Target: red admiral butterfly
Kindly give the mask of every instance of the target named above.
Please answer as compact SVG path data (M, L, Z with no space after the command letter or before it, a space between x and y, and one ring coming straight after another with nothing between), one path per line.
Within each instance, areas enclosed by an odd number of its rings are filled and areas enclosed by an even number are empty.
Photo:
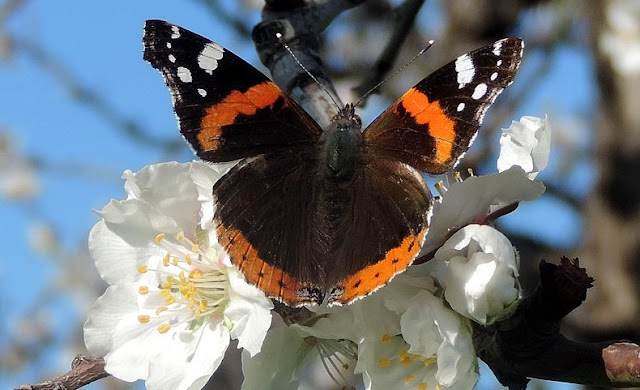
M328 128L322 130L305 111L258 70L221 46L181 27L162 21L146 21L144 40L144 59L161 72L170 90L181 133L202 159L213 163L242 160L215 184L213 191L217 206L214 218L220 242L248 282L260 288L269 296L292 306L323 303L345 304L372 293L408 267L419 253L428 228L432 197L419 171L440 175L450 170L468 149L477 132L486 111L503 89L513 81L522 57L523 42L516 38L507 38L465 54L432 73L407 92L362 132L360 119L349 104L339 111Z

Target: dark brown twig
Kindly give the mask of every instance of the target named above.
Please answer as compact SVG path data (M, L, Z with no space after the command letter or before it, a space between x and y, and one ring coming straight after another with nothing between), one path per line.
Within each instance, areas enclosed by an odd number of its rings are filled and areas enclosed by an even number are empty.
M522 300L518 309L511 318L487 327L474 325L474 343L479 357L488 364L500 382L511 389L525 389L529 378L537 378L564 382L611 387L626 387L640 384L638 346L618 341L609 341L597 343L585 343L569 340L560 333L559 321L585 300L587 289L591 287L593 280L579 264L577 259L562 258L560 266L542 261L540 265L540 282L534 294Z
M77 355L72 362L70 371L63 375L41 383L32 385L21 385L13 390L74 390L100 379L110 376L104 369L105 365L103 358L81 355Z
M374 65L372 67L372 71L366 79L358 86L353 89L358 96L362 96L383 80L385 76L392 68L400 50L410 31L414 24L415 18L426 0L406 0L393 10L395 19L393 31L389 39L385 48Z

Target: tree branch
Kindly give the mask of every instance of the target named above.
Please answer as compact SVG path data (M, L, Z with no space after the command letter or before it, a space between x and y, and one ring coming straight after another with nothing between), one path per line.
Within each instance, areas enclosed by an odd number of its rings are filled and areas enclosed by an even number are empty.
M82 355L77 355L72 362L70 371L63 375L41 383L33 385L21 385L13 390L74 390L100 379L110 376L104 369L105 363L102 358Z
M48 52L38 44L29 40L10 37L12 45L15 49L19 50L28 56L45 71L49 73L62 87L66 89L73 99L91 108L97 115L110 124L124 136L144 146L159 148L171 154L184 148L184 141L178 137L164 140L146 129L138 122L123 115L101 95L85 85L60 61L52 54Z
M372 68L372 72L370 72L367 78L358 86L354 88L358 96L362 96L382 81L385 76L393 66L396 58L414 23L416 17L425 0L406 0L393 10L395 18L393 32L389 39L385 48Z
M560 265L549 264L543 260L540 264L540 282L534 294L522 300L518 309L511 318L488 327L474 325L474 342L479 357L488 364L500 382L511 389L525 389L529 378L537 378L565 382L610 387L622 387L640 384L640 347L636 345L617 341L610 341L595 343L586 343L569 340L560 333L559 321L586 299L586 290L592 286L593 278L589 277L584 269L579 267L578 258L572 261L563 257Z
M318 48L320 44L320 34L340 13L361 3L364 0L272 0L267 2L263 12L263 21L254 28L252 36L262 63L269 68L274 81L309 113L321 128L328 126L333 115L337 113L337 109L332 100L343 106L322 66L322 62L318 54ZM326 91L310 78L277 38L276 33L282 34L282 39L288 44L298 60L328 90Z

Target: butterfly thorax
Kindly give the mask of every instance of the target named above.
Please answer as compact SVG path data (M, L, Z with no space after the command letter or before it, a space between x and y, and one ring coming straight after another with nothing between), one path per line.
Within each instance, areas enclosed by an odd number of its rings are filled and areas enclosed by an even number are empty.
M355 115L353 105L347 104L344 109L340 110L332 119L330 126L324 131L319 141L318 146L320 169L323 179L339 183L343 183L351 181L356 171L356 166L362 158L363 139L361 129L361 120L359 116Z
M354 112L353 105L348 105L332 118L331 123L323 132L317 144L317 168L313 192L313 225L317 227L313 230L310 244L315 250L318 264L327 264L327 261L334 262L334 266L338 265L344 257L346 241L356 227L352 226L353 217L352 213L354 199L358 196L355 184L358 180L357 176L362 173L361 167L365 162L364 144L361 128L361 120ZM339 281L335 279L336 273L326 273L327 269L309 270L320 280L328 286Z

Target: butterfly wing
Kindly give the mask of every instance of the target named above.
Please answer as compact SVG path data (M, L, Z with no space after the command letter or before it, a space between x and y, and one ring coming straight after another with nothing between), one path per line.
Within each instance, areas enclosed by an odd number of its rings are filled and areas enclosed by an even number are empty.
M512 83L522 58L523 42L517 38L507 38L463 55L432 73L408 91L393 105L379 116L364 132L365 141L371 153L379 157L399 160L429 174L439 174L444 173L454 166L468 149L480 126L486 111L505 87Z
M214 184L213 193L218 204L214 219L220 242L249 283L257 286L269 296L292 306L321 301L323 279L318 268L318 260L324 251L317 247L318 241L313 238L319 232L314 223L314 182L316 166L313 156L303 152L299 153L273 153L246 160L235 166L224 179Z
M289 149L314 143L322 131L305 111L289 98L271 81L255 68L221 46L199 35L167 22L158 20L148 20L145 25L144 43L144 59L161 72L172 95L174 109L179 121L180 131L201 159L213 162L231 161L250 156Z
M359 174L355 177L352 185L354 189L352 198L343 217L344 223L339 235L346 238L342 247L330 260L331 284L327 291L329 304L343 305L368 295L386 284L396 275L406 270L411 264L419 252L427 231L432 203L432 197L419 172L407 165L397 161L375 158L366 162Z

